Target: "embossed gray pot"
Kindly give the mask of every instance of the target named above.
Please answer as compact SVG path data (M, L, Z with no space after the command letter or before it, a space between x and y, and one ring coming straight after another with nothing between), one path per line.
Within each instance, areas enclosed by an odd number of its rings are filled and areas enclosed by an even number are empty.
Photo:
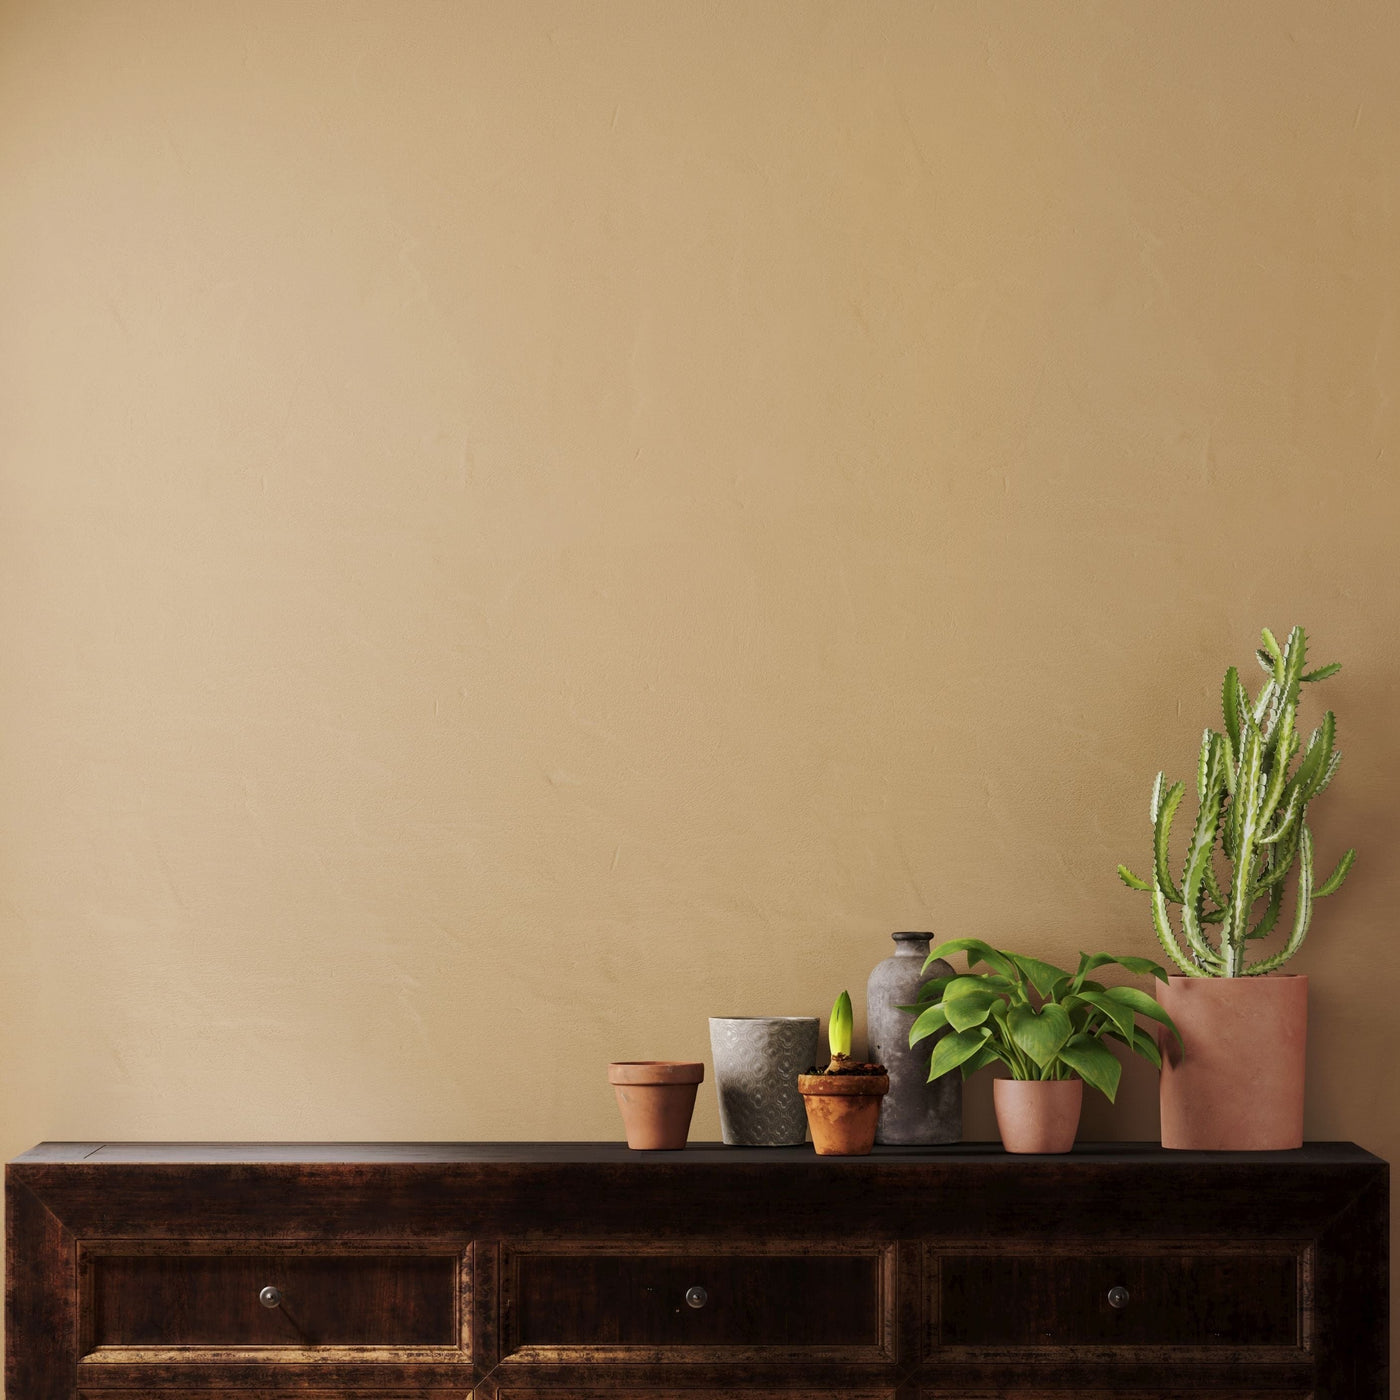
M711 1018L709 1023L723 1142L734 1146L795 1146L805 1142L807 1125L805 1107L797 1086L797 1076L815 1065L820 1024L817 1017Z
M867 1017L870 1060L886 1065L891 1087L881 1103L876 1136L877 1144L934 1145L960 1142L962 1134L962 1080L957 1069L929 1084L926 1079L936 1035L911 1048L907 1038L914 1016L897 1008L916 1002L920 986L927 980L952 973L950 964L938 959L925 974L922 969L930 947L931 934L920 932L897 932L892 935L897 950L873 969L867 988Z

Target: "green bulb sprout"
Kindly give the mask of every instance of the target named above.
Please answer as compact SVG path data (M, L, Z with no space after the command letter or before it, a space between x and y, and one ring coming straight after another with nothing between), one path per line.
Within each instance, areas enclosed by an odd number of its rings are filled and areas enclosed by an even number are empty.
M835 1002L829 1017L828 1034L829 1047L833 1062L846 1061L850 1058L852 1045L853 1015L852 1004L848 991L843 990Z

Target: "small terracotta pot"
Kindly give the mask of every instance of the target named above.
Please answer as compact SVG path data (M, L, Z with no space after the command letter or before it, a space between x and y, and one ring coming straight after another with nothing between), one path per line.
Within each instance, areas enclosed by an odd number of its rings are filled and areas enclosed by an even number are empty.
M1077 1134L1081 1111L1083 1085L1081 1080L1029 1081L999 1078L994 1080L993 1089L995 1113L1004 1148L1009 1153L1045 1154L1066 1153L1072 1149Z
M1165 1148L1192 1150L1286 1150L1302 1145L1307 1018L1307 977L1276 974L1242 978L1196 978L1174 975L1158 991L1158 1000L1180 1029L1182 1046L1163 1028L1158 1032L1163 1064L1160 1086L1161 1140Z
M608 1073L623 1119L628 1146L635 1150L679 1150L685 1148L698 1087L704 1076L704 1063L646 1061L642 1062L616 1062L609 1065Z
M865 1155L870 1153L874 1144L881 1100L888 1091L890 1083L888 1073L840 1075L804 1074L798 1076L798 1089L803 1098L815 1152L819 1155Z

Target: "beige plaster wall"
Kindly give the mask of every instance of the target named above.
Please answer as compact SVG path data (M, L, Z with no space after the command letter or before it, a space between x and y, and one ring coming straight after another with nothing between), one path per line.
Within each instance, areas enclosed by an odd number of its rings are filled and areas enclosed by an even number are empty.
M0 1139L6 1156L41 1138L585 1138L617 1134L602 1068L609 1058L706 1056L708 1014L821 1012L844 985L855 993L899 926L981 936L1056 959L1086 947L1152 953L1146 906L1113 877L1147 848L1146 792L1158 766L1186 776L1226 663L1247 662L1258 626L1303 622L1346 671L1328 686L1348 758L1316 821L1324 859L1354 841L1362 858L1295 965L1314 979L1309 1132L1400 1152L1397 1088L1397 405L1400 347L1400 10L1388 0L1129 3L431 0L6 0L0 7ZM1089 1135L1151 1136L1152 1084L1135 1075L1117 1109L1090 1108ZM985 1083L970 1095L969 1133L991 1134ZM695 1132L718 1132L707 1086Z

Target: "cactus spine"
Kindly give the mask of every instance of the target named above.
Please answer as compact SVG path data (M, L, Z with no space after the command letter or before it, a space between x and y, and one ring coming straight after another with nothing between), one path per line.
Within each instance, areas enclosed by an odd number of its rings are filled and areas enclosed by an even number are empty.
M1144 881L1120 864L1119 877L1132 889L1149 892L1155 933L1167 954L1185 975L1200 977L1236 977L1266 974L1283 965L1300 947L1308 931L1314 900L1335 892L1345 880L1356 854L1348 849L1326 880L1314 884L1312 836L1306 822L1307 805L1329 785L1342 758L1335 748L1335 717L1329 709L1304 748L1296 724L1302 686L1326 679L1341 669L1338 662L1305 673L1307 639L1302 627L1295 627L1282 647L1266 627L1256 657L1269 678L1257 697L1251 699L1234 666L1226 672L1222 694L1224 730L1204 732L1196 774L1197 812L1179 883L1172 876L1169 851L1172 825L1187 791L1183 781L1166 786L1162 772L1154 781L1150 810L1154 834L1152 879ZM1280 920L1287 876L1298 865L1293 923L1283 948L1246 964L1247 945L1270 935ZM1171 905L1180 906L1179 934L1171 919ZM1224 857L1217 871L1216 850Z

